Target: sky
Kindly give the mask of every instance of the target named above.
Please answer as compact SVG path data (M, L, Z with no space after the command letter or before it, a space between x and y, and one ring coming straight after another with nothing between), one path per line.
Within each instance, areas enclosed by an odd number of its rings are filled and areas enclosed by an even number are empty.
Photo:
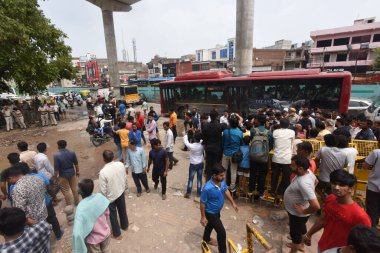
M132 39L136 39L137 53L137 61L147 63L156 55L167 57L178 57L190 53L195 54L195 50L211 48L218 44L223 45L227 43L227 39L235 37L236 0L142 0L132 6L132 11L124 13L114 13L114 18L118 58L122 60L122 49L125 48L129 54L129 60L133 59ZM255 0L253 44L256 48L273 45L276 40L285 39L290 40L294 43L301 43L310 39L310 31L353 25L354 19L370 17L377 17L377 22L380 22L380 0ZM99 58L106 58L106 51L101 12L99 8L84 0L47 0L39 1L40 7L53 24L66 33L68 37L65 41L72 49L72 55L76 57L88 54L94 54Z

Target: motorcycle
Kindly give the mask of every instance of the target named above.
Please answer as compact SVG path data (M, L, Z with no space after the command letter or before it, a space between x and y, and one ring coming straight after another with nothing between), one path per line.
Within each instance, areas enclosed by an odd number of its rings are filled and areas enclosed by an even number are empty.
M68 101L68 103L72 109L74 105L74 101L72 97L71 96L68 96L64 98Z
M102 136L101 133L94 132L93 134L90 134L90 140L95 147L97 147L111 140L113 137L109 134L104 133Z
M113 135L112 131L114 124L113 126L113 121L105 123L104 122L103 130L99 130L102 128L98 128L96 129L92 128L89 132L90 136L90 140L93 144L96 148L97 147L113 139ZM104 119L102 118L104 117L98 117L97 120L98 127L100 124L100 120ZM105 118L107 118L107 115L105 115ZM103 131L103 133L100 132ZM112 121L112 116L111 119Z

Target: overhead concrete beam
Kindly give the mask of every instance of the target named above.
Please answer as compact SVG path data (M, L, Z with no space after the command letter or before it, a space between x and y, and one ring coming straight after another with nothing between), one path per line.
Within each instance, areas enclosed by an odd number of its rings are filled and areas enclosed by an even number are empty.
M132 9L131 5L141 0L86 0L89 2L97 6L103 10L111 11L116 12L128 12Z

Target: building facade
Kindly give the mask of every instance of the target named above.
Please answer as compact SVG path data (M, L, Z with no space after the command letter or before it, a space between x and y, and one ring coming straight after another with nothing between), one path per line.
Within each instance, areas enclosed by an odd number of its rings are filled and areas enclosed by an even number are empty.
M309 51L311 47L314 43L310 40L303 43L299 46L299 44L292 44L291 48L288 50L286 50L286 53L284 61L284 70L303 69L307 68L307 64L309 61Z
M371 70L376 55L373 51L374 48L380 47L380 22L375 22L375 18L366 18L364 19L355 20L353 25L344 27L313 31L311 32L310 36L314 42L314 44L310 51L310 60L308 64L308 68L320 68L323 70L332 70L330 71L343 70L350 71L354 75L367 72Z

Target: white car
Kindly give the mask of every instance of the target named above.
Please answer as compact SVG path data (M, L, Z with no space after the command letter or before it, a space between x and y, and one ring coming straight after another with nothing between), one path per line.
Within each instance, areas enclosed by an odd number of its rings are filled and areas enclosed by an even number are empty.
M348 112L351 115L357 115L361 113L364 113L367 109L372 103L372 100L368 99L358 98L351 98L349 103Z

